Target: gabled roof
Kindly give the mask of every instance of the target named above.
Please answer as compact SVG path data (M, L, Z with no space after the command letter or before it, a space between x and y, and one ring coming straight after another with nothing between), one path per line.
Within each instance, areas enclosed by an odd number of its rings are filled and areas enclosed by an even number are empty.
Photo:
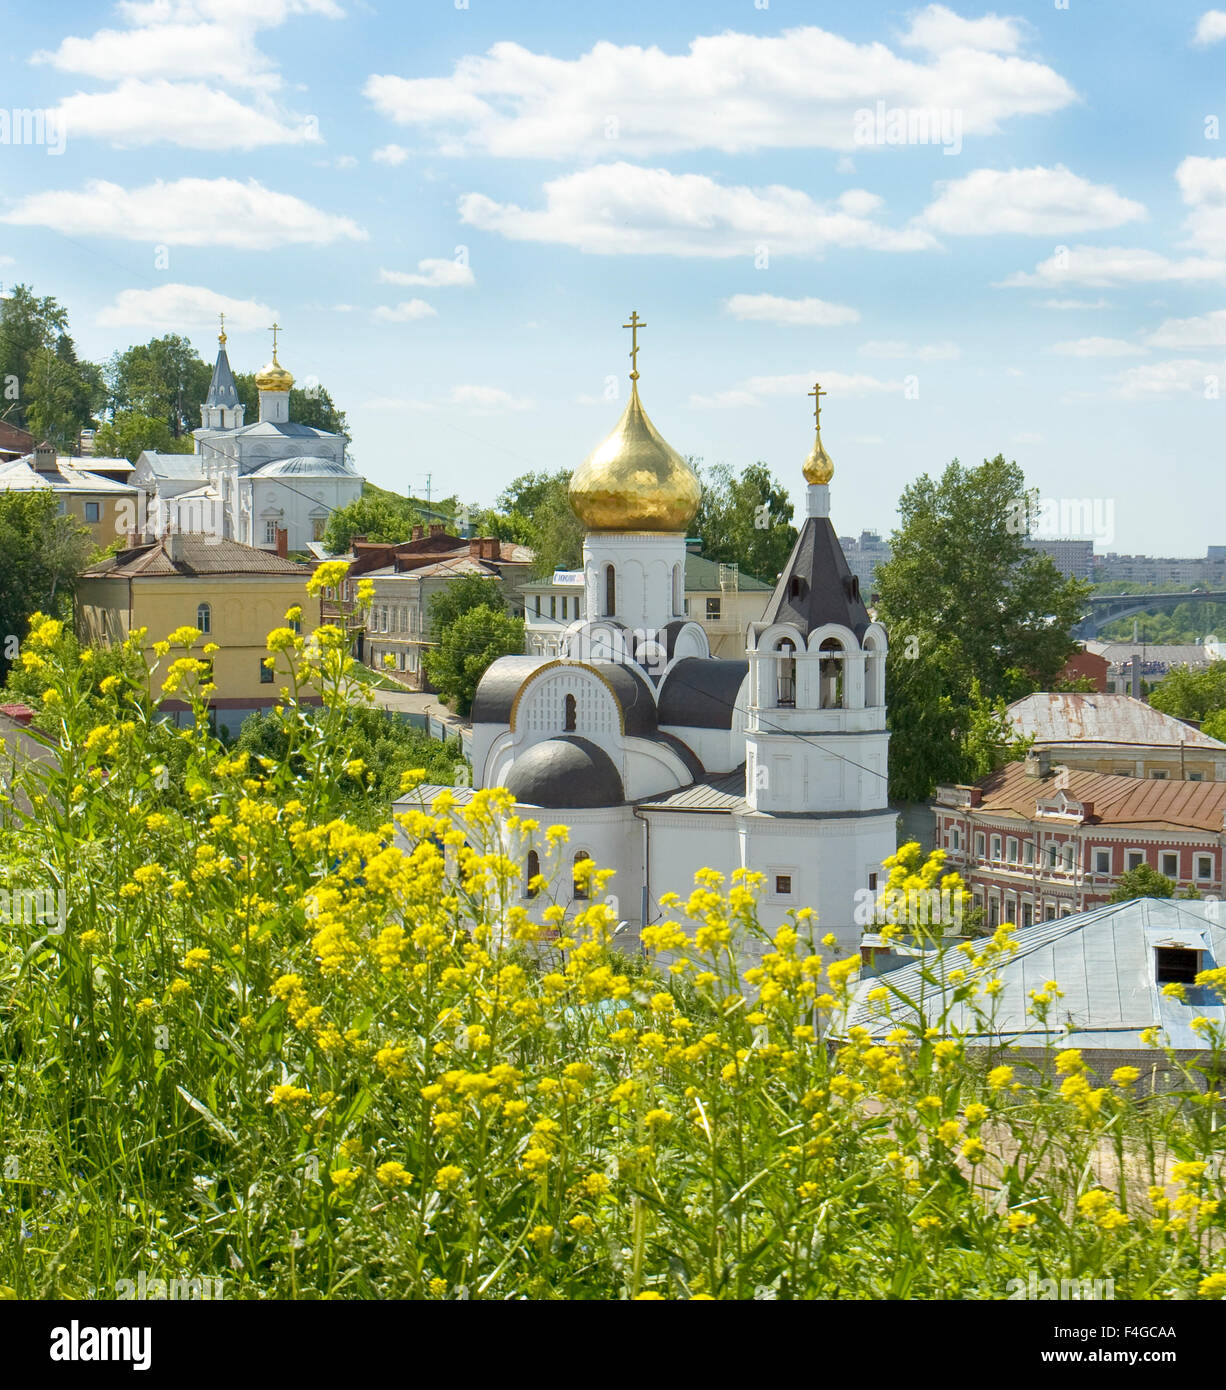
M205 405L232 408L239 404L238 392L224 346L221 346L218 353Z
M870 617L860 596L858 579L851 572L829 518L810 516L806 520L761 620L763 627L779 622L795 625L806 635L830 622L850 629L860 639L870 624Z
M273 436L333 439L341 437L337 434L295 422L278 423L267 421L258 421L235 430L225 432L226 437L269 437Z
M310 567L291 561L272 552L244 545L234 540L184 533L173 538L162 538L118 553L84 571L83 578L144 578L177 576L187 578L227 575L276 576L298 576L305 580L311 572ZM178 542L179 558L171 560L169 552L171 539Z
M1098 743L1178 747L1181 742L1189 748L1226 752L1226 745L1142 701L1128 695L1091 692L1037 692L1016 701L1008 707L1008 715L1023 736L1033 736L1039 744L1076 742L1080 744Z
M1028 775L1025 763L1017 760L978 782L982 800L972 813L1031 820L1035 817L1037 800L1052 801L1063 791L1067 798L1093 806L1087 824L1200 830L1221 833L1226 812L1226 782L1144 779L1068 769L1054 770L1045 776Z
M19 458L0 461L0 490L29 491L48 489L57 492L92 494L111 493L124 495L138 493L137 488L76 467L72 458L57 457L55 473L37 471L32 454Z
M138 456L138 464L144 462L156 477L176 480L204 478L204 462L199 454L164 453L152 450L145 450Z
M1186 1002L1164 995L1156 977L1156 948L1169 945L1201 951L1199 969L1211 969L1226 963L1226 932L1214 902L1140 898L1023 928L1012 936L1019 950L1005 962L976 972L963 953L951 949L942 962L930 956L861 982L845 1026L863 1026L877 1037L916 1015L893 994L879 1005L869 1004L867 993L883 983L916 1001L923 995L926 1020L952 1033L965 1032L985 1043L990 1037L1024 1046L1041 1046L1050 1041L1062 1048L1139 1049L1142 1029L1159 1027L1174 1049L1204 1051L1206 1042L1191 1028L1192 1019L1206 1016L1220 1027L1226 1020L1226 1009L1218 995L1204 987L1186 986ZM989 1026L977 1018L971 1001L954 998L959 986L941 984L955 968L972 977L996 974L1005 986L995 998ZM1031 990L1041 990L1052 979L1063 992L1045 1026L1032 1016ZM923 980L924 971L935 974L937 984Z

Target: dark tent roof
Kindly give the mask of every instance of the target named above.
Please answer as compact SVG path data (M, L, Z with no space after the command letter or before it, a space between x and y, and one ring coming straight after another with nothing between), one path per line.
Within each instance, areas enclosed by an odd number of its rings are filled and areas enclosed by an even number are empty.
M239 404L237 389L224 345L219 350L212 376L208 394L204 405L212 407L221 406L231 409Z
M678 662L666 676L659 700L659 724L664 725L731 729L737 696L748 669L747 661L689 657Z
M860 640L871 621L860 595L858 580L850 571L836 534L827 517L808 517L758 627L764 628L778 622L795 625L806 635L825 624L832 623L848 627Z
M506 785L516 802L554 809L584 809L623 804L625 799L621 778L611 758L595 743L577 735L561 735L533 745L515 761L506 780Z

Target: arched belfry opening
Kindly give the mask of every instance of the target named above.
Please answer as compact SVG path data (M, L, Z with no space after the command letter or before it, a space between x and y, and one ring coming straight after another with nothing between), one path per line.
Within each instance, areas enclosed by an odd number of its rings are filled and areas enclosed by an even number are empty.
M844 666L845 653L842 643L835 638L827 638L820 645L821 658L819 663L820 709L845 709Z
M790 639L785 639L779 644L777 660L777 703L779 707L796 707L796 646Z
M605 587L604 612L606 616L616 616L616 575L615 568L611 563L605 566Z

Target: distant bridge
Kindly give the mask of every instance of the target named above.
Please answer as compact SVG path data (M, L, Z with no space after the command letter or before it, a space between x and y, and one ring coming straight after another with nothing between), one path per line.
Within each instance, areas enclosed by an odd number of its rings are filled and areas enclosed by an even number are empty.
M1097 595L1090 598L1086 615L1073 633L1081 639L1096 638L1104 626L1119 619L1161 609L1172 609L1186 602L1215 602L1226 603L1226 591L1195 591L1154 592L1135 594Z

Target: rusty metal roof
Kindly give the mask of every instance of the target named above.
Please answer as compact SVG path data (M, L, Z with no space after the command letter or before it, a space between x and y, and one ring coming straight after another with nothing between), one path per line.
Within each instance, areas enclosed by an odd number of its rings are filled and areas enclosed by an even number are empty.
M1226 752L1226 745L1139 700L1127 695L1092 692L1038 692L1016 701L1008 707L1008 715L1023 736L1033 736L1038 744L1099 743L1177 748L1181 742L1191 748Z
M1144 779L1059 768L1042 777L1028 774L1024 762L1013 762L977 783L983 798L972 814L1005 815L1027 820L1035 819L1038 800L1054 800L1063 789L1068 798L1094 806L1086 824L1146 827L1153 829L1193 829L1221 833L1226 815L1226 782Z

